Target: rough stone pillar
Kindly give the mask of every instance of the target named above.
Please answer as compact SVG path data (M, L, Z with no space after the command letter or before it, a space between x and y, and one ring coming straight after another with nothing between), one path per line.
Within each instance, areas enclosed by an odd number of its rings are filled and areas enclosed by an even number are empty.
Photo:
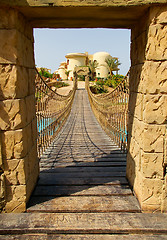
M37 135L35 109L35 90L34 81L35 77L34 66L33 35L33 29L29 23L20 13L13 9L0 9L0 89L0 122L2 145L2 154L3 170L5 177L5 202L6 204L3 211L8 212L23 212L26 208L26 204L35 185L39 173L39 169L37 156L36 137Z
M132 64L130 78L130 98L129 109L130 113L129 118L129 137L128 141L129 149L127 160L127 176L131 185L132 185L140 203L143 211L160 211L164 212L167 211L167 171L166 173L167 160L167 79L167 6L162 6L160 7L156 6L150 8L146 15L132 28L131 47L131 58Z

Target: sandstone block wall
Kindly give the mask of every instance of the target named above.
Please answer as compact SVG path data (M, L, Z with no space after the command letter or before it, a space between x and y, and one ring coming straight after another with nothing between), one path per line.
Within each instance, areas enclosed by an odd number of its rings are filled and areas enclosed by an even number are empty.
M157 6L155 7L151 7L149 10L132 29L131 46L131 61L130 88L129 119L129 134L128 143L129 149L127 161L127 176L132 186L134 186L134 190L144 211L167 211L167 175L166 171L167 163L167 156L166 152L167 140L167 6Z
M0 83L0 116L1 144L2 170L5 181L2 185L2 181L0 178L1 189L3 189L2 194L3 196L5 191L5 206L3 211L8 212L20 212L25 211L27 202L34 187L38 176L39 169L38 165L36 141L37 131L36 127L35 104L35 88L34 81L35 77L34 66L33 35L33 29L27 20L19 13L15 10L2 8L0 11L0 41L1 45L0 50L0 74L1 78Z

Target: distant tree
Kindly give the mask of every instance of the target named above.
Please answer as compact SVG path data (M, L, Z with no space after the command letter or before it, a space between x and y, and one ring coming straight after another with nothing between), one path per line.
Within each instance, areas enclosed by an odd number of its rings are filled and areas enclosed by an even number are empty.
M66 70L65 73L67 77L67 81L68 80L69 74L71 71L72 70Z
M52 78L53 74L49 73L50 72L46 71L46 68L41 67L40 70L39 74L44 77L48 78Z
M91 77L92 81L94 80L95 72L95 71L99 64L96 60L92 61L90 59L89 64L89 69L91 73Z
M106 63L111 77L112 76L114 75L113 72L114 71L118 71L119 70L118 66L121 64L118 59L119 58L107 57L105 60Z

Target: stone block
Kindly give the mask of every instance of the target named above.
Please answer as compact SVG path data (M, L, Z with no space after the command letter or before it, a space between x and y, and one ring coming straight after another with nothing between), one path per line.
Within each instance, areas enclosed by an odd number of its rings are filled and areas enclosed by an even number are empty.
M167 121L167 96L161 94L151 95L148 94L144 96L143 105L143 119L146 123L157 124L165 124Z
M23 212L26 210L26 185L13 185L9 186L10 185L6 186L6 203L5 207L3 211L6 212L12 212L16 213Z
M149 21L148 21L150 13L149 11L146 11L144 15L140 17L140 19L137 23L132 26L131 37L131 41L132 41L138 37L144 32L147 32L149 24Z
M160 6L152 7L150 8L149 17L149 23L152 24L167 24L167 6L163 5L164 6Z
M27 203L36 185L38 179L39 173L39 165L37 162L34 166L33 171L32 170L31 174L28 179L27 182L26 187L27 185L26 192L26 201Z
M135 168L135 177L133 187L133 191L134 191L137 198L140 204L141 204L142 198L142 176L141 172L137 172Z
M154 94L163 93L167 93L167 77L166 79L167 73L167 61L157 61L159 62L151 61L146 61L143 66L142 72L141 76L143 84L143 92L147 94L148 93Z
M12 29L16 27L17 12L14 9L10 8L11 9L5 8L1 8L0 11L0 29Z
M146 60L166 60L167 58L167 50L166 46L167 38L167 25L155 24L157 25L152 25L149 27L148 38L146 49Z
M17 201L22 202L26 202L26 185L7 185L6 188L6 201L8 202L13 201L11 202Z
M147 178L157 178L162 179L163 177L163 153L144 153L144 151L141 155L142 171L142 175Z
M33 42L22 34L23 33L18 32L17 37L17 64L23 66L30 68L33 68L35 66L34 55L34 49Z
M35 117L32 122L31 124L32 130L32 139L33 145L36 145L37 143L37 137L38 137L37 133L38 135L37 130L37 121L36 117Z
M36 94L35 93L35 77L36 73L34 69L29 69L29 79L28 84L29 94L28 95Z
M2 151L3 159L8 159L6 160L15 159L20 159L24 158L32 147L33 142L32 140L31 123L24 128L19 130L11 131L7 131L2 133Z
M131 186L134 186L134 182L136 177L135 172L135 167L136 169L135 164L135 162L130 152L128 150L127 157L127 163L126 172L126 176Z
M145 50L147 42L147 32L144 32L141 34L136 38L132 41L131 46L131 65L133 66L139 64L141 64L145 62Z
M35 100L35 95L32 95L25 98L26 107L27 117L26 121L27 119L27 123L33 122L32 121L36 116L36 114L35 103L36 105Z
M26 116L27 115L26 111L26 107L25 100L23 99L17 99L13 100L8 100L0 101L1 115L0 122L1 128L2 130L17 129L21 128L27 125Z
M3 207L4 207L5 203L5 177L4 173L1 173L0 176L0 212Z
M16 29L22 33L26 36L33 41L33 30L31 25L30 24L21 13L14 9L10 8L1 8L0 11L0 29Z
M143 65L141 64L133 66L132 66L130 70L130 75L129 86L130 92L138 92L143 93L143 87L144 83L143 82L143 78L141 77Z
M22 202L18 201L9 201L11 202L7 202L3 211L5 213L21 213L26 211L26 202L24 201L25 202L21 201Z
M0 65L0 73L1 77L0 88L0 100L9 99L22 98L28 95L28 90L29 92L28 86L28 82L29 78L28 71L26 68L18 66L12 65Z
M36 96L32 95L22 99L17 99L0 101L1 116L0 121L1 129L4 130L11 130L23 128L27 126L28 124L32 122L32 121L35 117L35 97Z
M130 114L132 115L139 120L143 120L143 96L144 98L143 94L138 93L130 92L129 101L129 108L128 106Z
M10 30L5 30L0 29L0 41L1 45L0 52L0 63L5 64L16 64L17 62L17 30L14 29Z
M161 211L162 194L163 184L163 180L157 179L153 179L143 178L142 181L142 191L141 195L142 199L141 200L141 206L143 211L148 212L152 212Z
M164 163L167 164L167 126L166 128L164 140Z
M31 176L31 174L33 171L35 165L38 164L39 164L39 162L37 154L37 147L38 146L34 145L29 152L28 159L29 172L29 176ZM37 174L38 176L38 173Z
M141 148L142 148L144 152L161 153L165 152L164 151L164 140L165 130L165 126L153 125L145 124L145 128L144 129L142 141Z
M162 199L161 212L167 213L167 173L164 179L163 190Z
M28 157L23 158L25 159L16 159L8 160L4 161L4 172L6 180L6 185L25 185L26 183L26 175L27 175L25 166L28 161Z
M1 28L0 33L0 40L1 44L0 53L0 63L3 64L18 64L18 65L26 67L33 68L35 64L34 61L34 55L33 42L30 40L17 30L16 29L8 30L2 30Z

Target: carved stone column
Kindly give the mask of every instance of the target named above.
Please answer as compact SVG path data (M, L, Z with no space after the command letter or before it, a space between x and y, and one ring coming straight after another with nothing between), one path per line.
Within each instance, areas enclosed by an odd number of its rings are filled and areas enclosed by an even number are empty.
M0 117L0 121L2 145L2 154L3 168L5 179L5 188L6 195L5 200L6 204L3 211L8 212L22 212L26 210L26 204L35 186L39 171L36 142L37 133L35 107L35 86L34 81L35 77L34 66L33 30L28 21L17 10L1 8L0 11L0 40L1 44L0 49Z
M167 143L166 131L167 127L167 82L166 78L167 74L167 49L166 45L167 41L167 7L160 7L156 6L149 9L149 10L132 29L131 58L132 62L130 78L129 127L129 136L128 140L129 150L127 160L127 176L138 198L143 210L151 212L154 211L167 211L167 175L166 171L167 161L166 149Z

